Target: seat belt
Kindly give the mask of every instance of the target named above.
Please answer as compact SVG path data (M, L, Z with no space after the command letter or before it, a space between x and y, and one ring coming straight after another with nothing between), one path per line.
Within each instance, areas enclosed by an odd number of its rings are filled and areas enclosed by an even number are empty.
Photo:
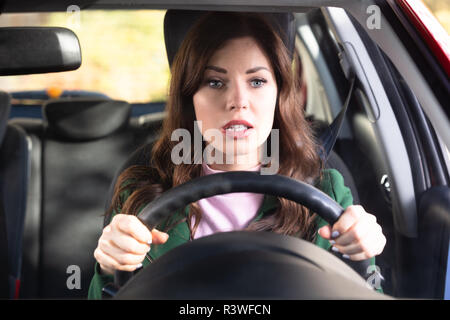
M353 92L356 80L356 76L347 62L344 51L341 51L340 56L340 62L347 79L350 79L350 88L342 109L327 129L319 137L322 143L323 149L320 149L319 154L323 161L325 162L334 146L342 126ZM355 261L344 259L338 253L337 256L365 279L366 279L370 276L369 272L371 265L371 259L368 259L360 261ZM381 274L377 273L380 277Z
M339 113L327 129L321 134L319 138L322 143L323 149L319 150L319 154L324 162L327 160L330 153L334 146L340 132L343 122L345 118L345 114L346 112L352 96L356 80L356 76L351 72L351 79L350 88L343 107Z

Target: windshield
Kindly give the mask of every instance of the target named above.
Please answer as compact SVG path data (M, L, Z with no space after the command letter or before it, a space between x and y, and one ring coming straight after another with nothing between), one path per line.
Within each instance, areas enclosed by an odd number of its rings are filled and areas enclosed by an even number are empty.
M105 228L119 209L134 214L142 203L153 201L162 189L191 181L199 175L228 171L257 171L288 176L315 186L338 205L369 225L362 226L367 242L363 245L355 238L345 246L336 240L350 230L331 230L319 219L310 219L305 213L320 213L305 209L282 197L292 191L283 185L277 200L263 196L264 189L241 201L237 191L211 209L206 201L186 209L205 217L219 214L230 206L230 220L244 217L245 222L214 231L245 230L267 230L313 242L343 265L353 267L351 255L359 254L358 261L370 260L370 265L358 271L368 287L394 297L441 298L450 296L448 263L448 213L447 202L450 161L448 148L423 110L428 95L417 89L404 72L405 65L415 72L429 61L413 55L419 50L394 41L404 31L392 13L392 26L381 24L382 43L393 44L388 50L407 53L402 61L371 38L370 28L359 23L366 17L337 7L311 8L302 12L272 13L271 19L293 21L279 35L292 34L290 39L271 37L255 42L256 35L244 40L235 15L224 24L217 12L193 29L195 10L135 10L130 2L129 10L82 10L74 4L66 12L1 14L0 27L28 26L61 27L73 30L80 42L82 57L81 67L73 71L0 77L0 102L12 103L0 154L0 188L8 224L9 255L13 272L10 296L26 299L43 298L100 298L106 285L103 270L113 274L115 266L102 270L94 253ZM207 225L174 220L160 231L167 232L168 245L141 238L141 243L152 245L133 266L144 268L158 261L160 255L174 248L172 238L195 239L211 234ZM261 149L263 158L246 166L226 166L242 155L257 157ZM185 39L184 49L167 54L164 30L172 36L167 39L169 49L179 39ZM236 37L230 39L220 34L210 21L219 26L234 26ZM443 22L450 11L430 0ZM16 51L0 40L0 45L17 60ZM360 252L367 243L376 245L368 254ZM267 159L274 159L274 171L266 169ZM141 176L144 183L127 185L129 181ZM305 225L305 232L291 228L298 222ZM252 25L261 20L242 15ZM259 143L252 149L243 143L247 141ZM330 284L338 291L344 291L339 285ZM440 72L439 64L429 64ZM117 192L123 187L128 195ZM187 36L181 31L194 30ZM172 61L173 79L168 60ZM178 90L189 86L196 89Z

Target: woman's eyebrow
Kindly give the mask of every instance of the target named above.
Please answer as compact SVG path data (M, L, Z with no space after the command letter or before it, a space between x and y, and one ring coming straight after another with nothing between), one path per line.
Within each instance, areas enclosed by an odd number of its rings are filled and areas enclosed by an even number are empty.
M227 72L228 71L224 69L216 66L206 66L205 70L206 68L206 70L209 69L217 72L226 74Z
M226 74L227 72L227 70L216 66L206 66L205 70L206 69L209 69L217 72ZM266 70L270 72L271 71L267 68L262 66L258 66L247 70L246 73L247 74L254 73L262 69Z
M267 68L262 66L257 66L259 67L255 67L250 69L246 71L246 74L254 73L262 69L266 70L266 71L270 72L271 71Z

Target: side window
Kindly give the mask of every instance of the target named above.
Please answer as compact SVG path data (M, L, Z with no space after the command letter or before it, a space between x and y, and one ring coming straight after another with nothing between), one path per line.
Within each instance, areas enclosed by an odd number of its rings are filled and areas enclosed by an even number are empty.
M326 123L330 123L332 116L325 90L322 85L313 61L311 58L310 54L303 41L302 42L298 36L296 42L296 49L300 58L302 67L302 78L303 82L302 87L302 92L306 101L305 111L307 116ZM301 29L303 36L311 35L308 26L302 26ZM315 41L312 38L310 42Z
M322 126L329 125L341 110L349 90L349 82L345 77L339 61L339 48L337 43L324 18L320 9L316 9L306 13L300 13L296 14L297 27L297 36L296 47L302 60L303 74L306 85L307 97L306 114L311 118ZM346 138L350 136L349 126L344 122L340 136Z

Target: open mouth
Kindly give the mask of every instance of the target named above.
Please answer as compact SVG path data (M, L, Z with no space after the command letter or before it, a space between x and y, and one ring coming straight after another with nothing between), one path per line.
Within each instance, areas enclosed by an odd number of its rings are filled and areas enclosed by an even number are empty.
M253 127L251 124L244 120L232 120L222 127L221 131L227 136L229 137L233 137L235 139L244 138L251 134Z

